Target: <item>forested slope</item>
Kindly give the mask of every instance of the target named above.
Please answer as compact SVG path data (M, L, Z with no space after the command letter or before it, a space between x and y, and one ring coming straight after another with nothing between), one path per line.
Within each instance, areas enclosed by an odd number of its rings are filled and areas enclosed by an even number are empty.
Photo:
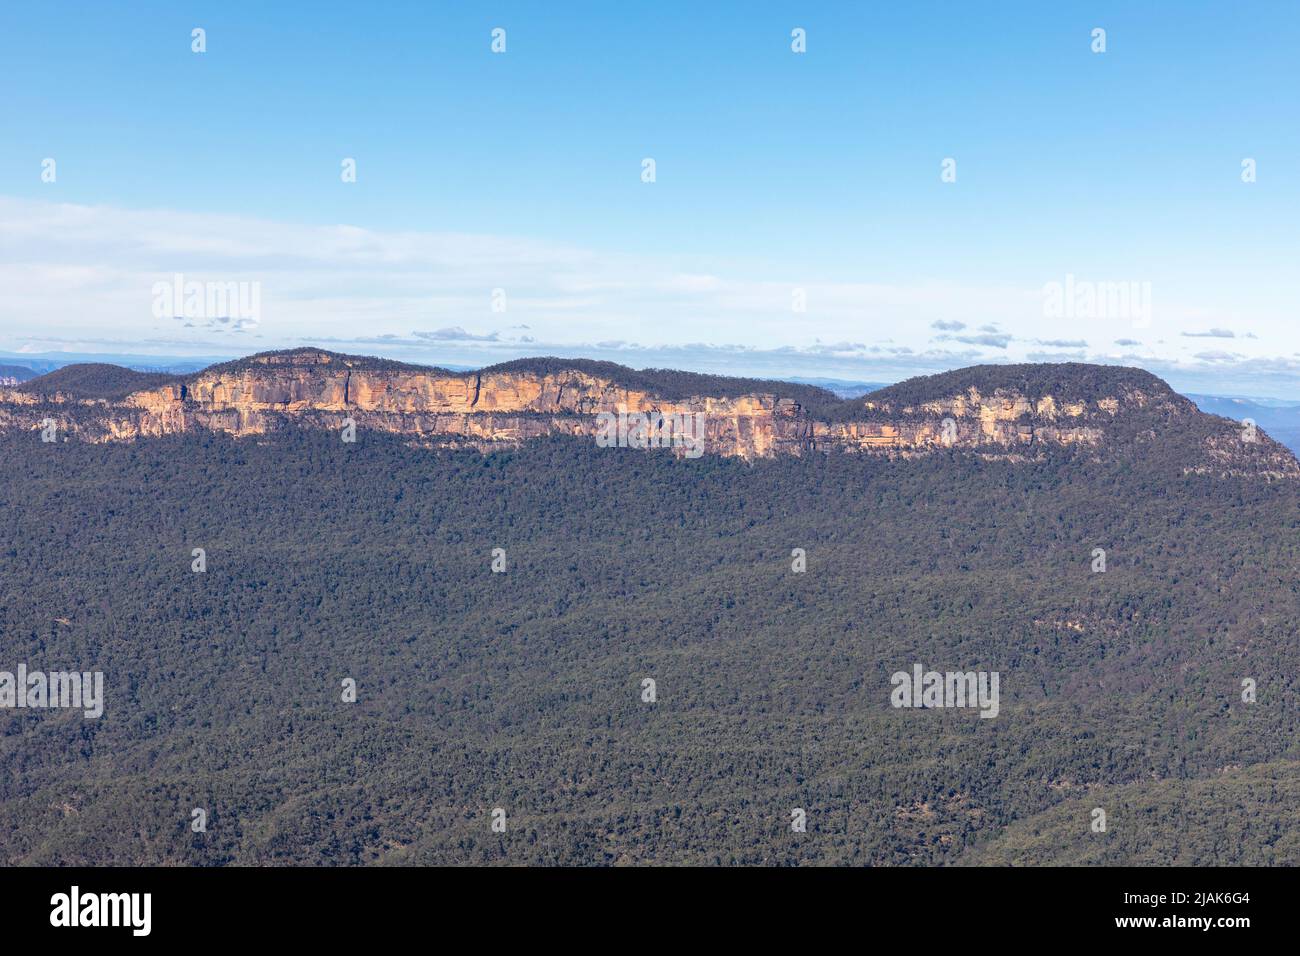
M1295 484L1184 474L1170 441L1149 457L1058 451L1037 462L989 461L955 450L912 461L834 454L753 462L596 447L588 441L550 437L497 453L413 450L396 438L362 432L356 445L305 429L249 441L202 433L117 445L41 444L33 434L0 438L0 667L102 669L107 685L103 718L62 711L0 711L0 859L7 863L708 863L1296 862L1297 807L1300 517ZM892 709L889 676L913 666L1001 672L1001 712ZM1089 832L1089 812L1109 807L1108 833ZM807 833L791 832L791 809L807 810ZM1242 678L1258 681L1258 702L1242 702ZM207 832L190 831L192 809L207 810ZM345 677L358 682L357 703L340 700ZM491 831L491 810L506 810L507 832ZM807 572L792 572L792 549L806 550ZM493 548L506 550L506 573L492 573ZM1093 573L1094 548L1106 549L1107 571ZM202 547L208 570L192 572L192 549ZM643 679L656 680L657 701L642 701Z

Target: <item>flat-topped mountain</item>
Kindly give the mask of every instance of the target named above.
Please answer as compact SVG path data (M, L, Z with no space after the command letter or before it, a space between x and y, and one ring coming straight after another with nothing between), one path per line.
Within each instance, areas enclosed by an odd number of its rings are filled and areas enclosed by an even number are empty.
M73 365L0 391L0 430L36 430L51 419L75 438L94 442L131 439L204 429L240 436L261 435L289 425L328 429L355 427L405 436L422 445L466 445L484 450L550 435L596 436L603 416L642 416L649 435L674 418L698 422L703 453L752 458L835 449L914 455L955 448L1013 459L1067 446L1106 452L1148 445L1161 454L1176 450L1185 471L1258 474L1269 478L1300 476L1294 456L1261 432L1246 433L1238 423L1205 414L1154 375L1138 369L1070 363L978 366L911 379L850 400L810 385L652 369L636 370L606 362L552 358L522 359L468 372L304 348L253 355L184 376L139 373L109 365ZM664 445L684 454L684 447L665 440Z
M1088 365L983 366L908 380L847 401L814 387L543 358L461 373L307 349L258 355L177 377L82 365L0 391L0 623L10 672L102 671L104 712L96 719L41 708L0 708L0 863L87 865L465 864L1296 864L1300 713L1300 498L1294 457L1238 423L1203 413L1145 371ZM997 716L984 707L895 705L894 676L918 671L997 676ZM703 449L602 447L601 424L621 416L701 415ZM806 810L807 832L791 831L791 809ZM195 807L207 810L207 832L189 829ZM505 835L490 828L496 807L510 819ZM1106 810L1108 831L1090 829L1095 808Z

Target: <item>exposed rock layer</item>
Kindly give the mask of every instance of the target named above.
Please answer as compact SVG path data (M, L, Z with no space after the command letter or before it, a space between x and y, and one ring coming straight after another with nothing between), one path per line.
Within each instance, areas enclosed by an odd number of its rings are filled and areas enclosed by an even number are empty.
M983 395L974 385L908 404L889 397L889 390L849 403L828 421L817 418L796 399L773 392L668 398L577 367L554 370L492 369L468 373L413 367L307 349L256 356L109 399L44 389L40 378L19 387L0 388L0 430L39 429L52 420L64 433L93 442L127 440L205 428L238 436L259 435L291 424L339 430L347 425L403 435L420 444L464 444L485 450L551 434L596 436L602 428L601 414L644 414L654 423L661 417L687 416L703 425L703 453L751 458L835 448L912 455L958 446L1002 457L1025 457L1052 446L1101 446L1118 425L1134 414L1171 420L1202 414L1168 389L1127 387L1112 394L1066 400L1050 394L1031 396L1003 387ZM1207 444L1205 461L1190 464L1186 471L1232 471L1239 443L1233 423L1224 422L1223 434ZM1250 472L1279 477L1300 475L1295 458L1262 436L1269 448L1252 450ZM688 454L687 447L666 442L677 454Z

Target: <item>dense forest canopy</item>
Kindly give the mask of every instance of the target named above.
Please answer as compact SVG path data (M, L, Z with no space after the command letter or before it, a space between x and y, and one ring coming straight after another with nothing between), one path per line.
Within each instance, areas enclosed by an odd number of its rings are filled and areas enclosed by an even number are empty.
M1094 401L1100 397L1115 397L1137 388L1152 396L1173 397L1173 391L1163 380L1144 370L1130 367L1079 363L1034 363L1019 364L978 365L909 379L871 393L869 400L894 402L903 405L915 404L944 396L962 394L972 388L988 396L999 389L1021 394L1033 402L1049 394L1059 401Z
M243 441L203 432L123 445L42 444L32 434L0 436L0 667L101 669L107 684L102 718L57 711L0 710L0 859L7 863L783 863L1298 863L1300 511L1295 484L1184 474L1169 441L1113 459L1060 449L1040 461L1012 463L954 451L907 462L836 454L757 461L694 459L552 437L495 453L411 450L401 440L364 431L353 445L328 432L293 430ZM891 708L890 675L915 665L1001 674L1001 713ZM1093 809L1108 810L1107 832L1090 832ZM806 810L807 833L791 831L792 809ZM193 809L206 810L207 832L191 831ZM345 678L356 680L356 703L340 699ZM491 830L493 808L506 811L506 832ZM1243 701L1244 679L1257 682L1257 701ZM793 571L793 550L806 552L806 571Z
M67 366L31 379L18 386L19 391L41 395L63 394L75 399L120 399L136 391L158 387L178 380L176 376L160 373L143 373L114 365L101 363L81 363Z

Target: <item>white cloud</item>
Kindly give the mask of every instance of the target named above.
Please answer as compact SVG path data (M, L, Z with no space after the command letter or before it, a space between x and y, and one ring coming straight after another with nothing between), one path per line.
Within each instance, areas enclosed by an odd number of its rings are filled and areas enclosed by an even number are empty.
M484 364L524 354L590 355L637 365L667 365L746 374L840 374L877 380L985 361L1029 361L1036 347L1077 347L1090 340L1134 344L1131 320L1044 319L1041 277L958 285L928 276L895 283L861 281L871 263L852 276L809 275L806 265L793 263L785 271L716 257L626 254L528 238L424 231L377 231L353 225L307 225L201 213L61 204L0 197L0 349L123 352L187 355L243 352L313 343L433 363ZM1246 325L1275 332L1258 340L1216 324L1203 289L1159 289L1147 341L1163 332L1174 344L1155 344L1145 362L1188 374L1239 368L1244 375L1282 376L1268 351L1294 322L1250 313ZM151 289L179 273L195 281L261 283L259 324L156 319L151 312ZM1187 337L1231 338L1241 353L1194 353ZM506 290L507 312L492 312L494 288ZM1226 309L1218 322L1237 324L1240 310ZM1211 332L1176 335L1175 330L1209 326ZM795 290L801 290L807 309L795 312ZM964 349L935 348L944 340ZM1297 347L1292 331L1285 350Z

